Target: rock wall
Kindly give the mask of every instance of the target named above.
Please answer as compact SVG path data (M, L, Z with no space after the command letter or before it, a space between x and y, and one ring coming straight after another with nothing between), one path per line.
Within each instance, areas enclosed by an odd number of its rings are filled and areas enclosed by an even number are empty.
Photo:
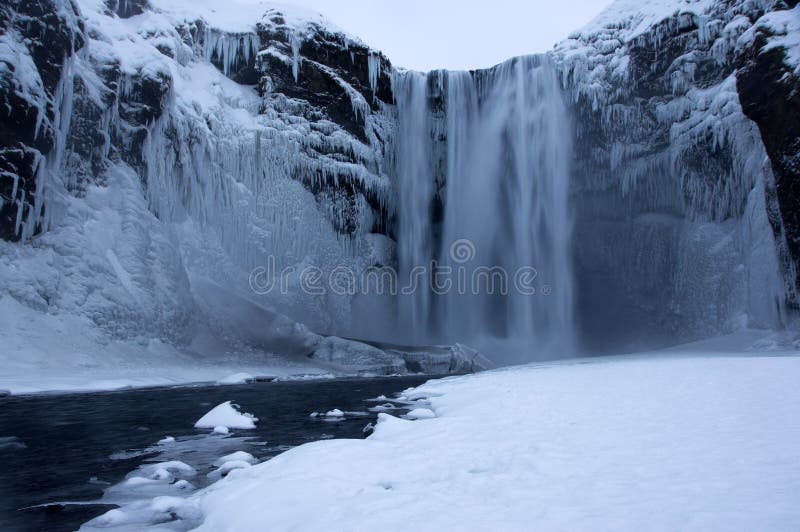
M12 0L0 8L0 276L7 281L2 293L43 312L87 315L103 330L122 338L157 338L186 345L201 327L245 345L221 324L230 322L204 289L210 279L248 301L255 298L248 281L250 272L274 257L278 269L314 266L326 274L341 264L355 270L396 263L395 131L399 118L392 87L396 72L386 57L320 19L271 9L237 26L205 12L170 12L154 1ZM749 327L781 327L790 322L787 312L795 307L800 257L798 87L796 2L777 0L699 0L688 2L646 2L635 8L620 0L588 27L556 46L549 56L571 101L576 149L572 185L578 323L585 346L593 350L659 346ZM329 334L353 331L353 297L309 294L298 289L300 278L288 275L289 293L257 297L259 304ZM446 216L444 168L431 169L436 192L430 211L435 226ZM443 118L441 95L431 89L434 122ZM447 139L433 134L432 149L442 162ZM470 74L479 82L492 70Z
M56 0L34 2L15 0L0 5L0 104L4 110L0 114L0 238L8 240L28 238L42 229L44 174L53 170L56 163L47 164L46 157L52 153L55 158L63 146L58 145L61 129L69 128L63 106L69 98L65 81L73 57L84 45L83 25L73 4Z
M6 112L0 113L0 236L7 241L24 241L17 245L0 242L0 275L5 280L2 293L44 313L85 315L114 338L157 339L185 345L207 328L238 348L271 349L268 340L234 334L232 304L219 306L206 280L233 291L246 309L251 299L273 312L286 313L322 332L340 332L350 326L350 297L310 294L299 290L297 274L289 280L291 291L257 297L249 283L250 272L273 261L278 269L317 266L324 272L343 265L356 269L393 260L391 242L385 235L391 224L391 182L384 169L392 123L390 65L386 57L317 19L274 11L254 13L242 26L219 24L205 13L172 13L155 2L110 0L105 4L59 0L40 2L21 0L0 7L0 96Z
M796 131L790 130L795 120L764 116L766 109L792 111L791 91L796 91L796 78L786 77L781 48L772 49L773 59L760 52L759 26L771 12L788 12L785 2L731 1L643 4L640 11L624 12L625 2L617 2L593 24L556 46L552 55L562 70L565 89L573 96L576 154L573 188L578 311L583 337L593 350L649 347L715 335L747 327L783 327L788 321L786 309L796 304L796 264L791 235L796 225L788 161L796 150ZM761 94L747 94L748 81L757 79ZM750 121L761 112L760 120Z

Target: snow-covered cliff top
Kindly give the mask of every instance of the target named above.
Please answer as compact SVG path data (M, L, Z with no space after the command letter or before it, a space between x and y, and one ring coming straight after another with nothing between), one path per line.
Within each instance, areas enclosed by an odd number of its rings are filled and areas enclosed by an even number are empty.
M224 2L217 0L150 0L150 4L155 10L174 17L189 21L201 19L217 30L234 33L243 33L255 31L256 24L279 12L285 21L286 25L300 29L305 28L312 23L335 33L346 33L322 15L312 10L291 4L259 0L228 0Z
M626 42L646 32L655 25L677 13L689 13L701 15L714 4L714 0L616 0L610 6L584 27L570 35L570 39L589 39L612 29L617 37Z

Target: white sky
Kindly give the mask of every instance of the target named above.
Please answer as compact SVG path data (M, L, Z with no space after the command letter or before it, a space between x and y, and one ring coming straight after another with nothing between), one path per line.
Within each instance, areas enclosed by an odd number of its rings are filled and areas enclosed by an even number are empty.
M282 3L300 5L318 11L350 34L357 36L372 47L383 51L396 66L425 71L437 68L464 70L491 66L514 56L545 51L588 22L612 0L336 0L281 0Z

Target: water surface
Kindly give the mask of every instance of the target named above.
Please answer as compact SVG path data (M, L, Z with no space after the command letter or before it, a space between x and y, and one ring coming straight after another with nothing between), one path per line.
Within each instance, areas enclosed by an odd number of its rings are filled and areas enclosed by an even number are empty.
M348 379L260 383L238 386L206 386L65 395L11 396L0 399L0 531L55 531L74 530L114 506L93 504L61 504L65 502L97 502L107 489L146 462L155 460L180 459L198 468L198 479L205 479L214 459L230 451L245 450L262 461L302 443L329 438L364 438L364 426L375 420L376 414L367 410L376 403L366 401L380 395L388 396L424 382L430 377L404 377L400 378ZM229 436L210 436L210 431L193 429L194 422L215 406L229 399L260 419L255 430L234 432ZM313 412L325 412L336 409L354 413L337 421L308 415ZM178 438L172 447L155 444L167 436Z

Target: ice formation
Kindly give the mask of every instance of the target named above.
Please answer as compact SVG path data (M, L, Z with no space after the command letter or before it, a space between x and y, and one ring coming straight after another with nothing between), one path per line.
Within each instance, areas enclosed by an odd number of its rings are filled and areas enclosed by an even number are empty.
M13 31L3 34L0 54L16 90L37 111L35 128L53 133L54 147L47 153L34 151L36 184L27 197L16 174L9 194L16 201L14 234L24 245L0 242L0 274L5 280L2 293L39 312L86 317L110 338L142 344L153 338L185 350L203 328L212 329L229 351L286 353L286 334L300 341L294 355L309 354L318 338L275 311L293 315L320 332L344 332L349 326L350 296L311 295L298 289L300 270L320 267L325 274L340 264L357 270L392 258L374 248L375 239L369 237L378 210L390 203L391 183L383 169L383 150L377 133L389 123L376 112L383 103L367 99L331 69L328 73L348 96L365 133L361 139L308 109L308 104L272 91L268 83L259 94L246 70L257 69L271 50L259 35L270 35L274 45L284 32L292 32L291 50L299 54L300 37L337 30L317 17L282 8L279 15L263 6L251 7L247 17L217 14L202 2L192 8L185 3L160 1L140 15L123 19L93 0L79 3L86 28L71 20L74 43L52 96L48 94L22 37ZM256 297L249 283L249 274L273 261L278 272L291 268L296 273L284 279L292 293ZM264 334L264 323L247 308L276 317L274 335ZM54 0L54 8L70 14L73 6ZM355 38L335 36L366 50ZM231 288L220 305L221 285ZM17 268L25 263L25 275L18 275Z
M49 71L37 63L29 28L13 24L0 38L0 79L14 109L27 109L32 135L28 146L3 156L18 166L0 174L5 187L0 212L11 216L0 245L0 311L25 317L7 323L65 321L84 333L73 351L120 341L129 348L176 357L231 351L250 360L277 353L301 364L388 373L435 367L454 372L486 363L464 346L409 349L361 344L314 334L335 334L401 343L478 343L508 363L588 349L675 343L750 327L779 328L791 322L786 306L797 299L792 251L775 197L781 190L757 125L744 114L737 71L743 53L757 44L767 51L784 50L788 76L798 71L797 11L772 0L617 1L600 17L542 56L517 58L485 71L416 73L393 68L384 56L315 15L296 9L239 1L231 9L217 10L213 1L156 0L108 7L97 0L79 0L79 14L67 0L47 0L54 10L65 58ZM439 293L423 288L397 298L304 291L301 271L318 270L323 279L342 267L358 275L372 267L398 266L400 285L432 262L472 277L483 266L483 284L495 282L492 267L506 269L509 295ZM253 293L251 273L267 265L282 273L279 291ZM520 294L513 274L527 266L536 295ZM262 371L250 363L214 376ZM30 359L23 346L13 353L14 360ZM0 325L0 337L13 339L15 332Z

